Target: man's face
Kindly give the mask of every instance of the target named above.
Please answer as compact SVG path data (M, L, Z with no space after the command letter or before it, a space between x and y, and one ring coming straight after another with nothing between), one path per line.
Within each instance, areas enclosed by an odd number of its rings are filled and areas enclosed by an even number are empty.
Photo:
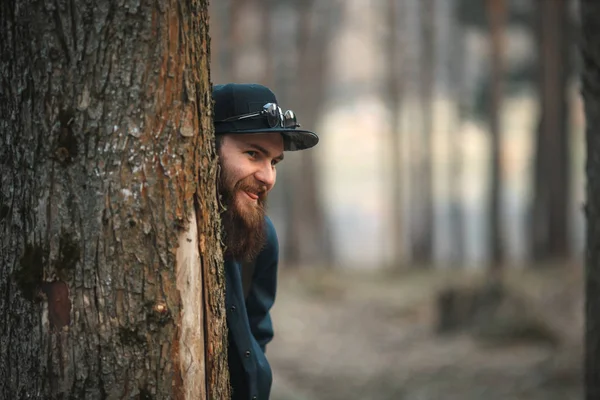
M265 231L264 220L267 194L274 186L276 179L276 166L283 158L283 137L278 133L267 133L263 134L229 134L223 136L219 152L219 162L221 166L221 175L219 181L219 191L225 207L222 218L225 233L226 255L239 260L251 261L265 244Z

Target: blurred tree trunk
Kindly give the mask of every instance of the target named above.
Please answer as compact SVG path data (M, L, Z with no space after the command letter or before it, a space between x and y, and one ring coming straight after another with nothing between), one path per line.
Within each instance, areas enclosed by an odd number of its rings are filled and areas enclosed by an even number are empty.
M222 59L228 63L224 67L228 78L227 82L235 82L258 83L270 86L272 80L270 75L272 71L272 57L270 53L272 39L269 35L271 28L271 0L224 0L227 11L228 27L226 57Z
M330 264L332 260L332 244L320 195L320 190L317 179L315 149L296 153L286 158L288 176L286 177L289 191L288 204L289 208L286 238L284 244L285 265L296 266L318 263ZM320 115L326 93L327 49L333 26L331 17L337 4L326 3L324 12L317 14L315 10L315 2L307 0L296 4L299 15L297 49L298 47L297 78L293 86L297 97L294 106L302 126L307 129L314 129Z
M275 82L274 75L275 70L274 68L273 45L273 31L272 27L273 11L274 2L270 0L257 0L257 7L260 7L261 25L261 33L260 38L264 63L263 75L260 82L267 87L272 88Z
M403 3L396 0L388 0L387 12L389 30L387 43L388 67L388 73L385 85L386 92L383 96L388 99L390 114L390 133L388 144L384 146L384 151L390 152L388 157L382 157L383 161L387 158L391 161L390 170L390 180L389 189L391 193L390 197L391 211L391 236L390 240L392 251L390 263L394 268L398 268L402 265L403 257L403 236L402 232L403 222L402 214L403 210L401 168L402 154L400 146L401 138L401 119L400 110L402 99L402 62L403 52L399 44L399 31L398 16L403 14Z
M569 2L565 0L538 0L538 46L539 90L541 114L537 132L534 175L534 196L532 209L531 238L532 254L535 260L567 258L568 254L569 221L570 171L567 86L569 77Z
M220 227L215 189L215 163L210 100L207 2L142 2L132 7L120 7L107 0L51 3L11 0L0 4L0 79L0 309L0 399L108 399L126 398L187 399L230 398L226 358L227 340L224 307L224 284L221 273Z
M272 49L273 40L271 27L273 2L269 0L220 0L216 2L211 2L209 6L209 12L211 16L211 48L214 54L211 65L211 75L215 83L240 82L260 83L273 88L273 70L274 72ZM253 62L244 64L248 58L250 54Z
M420 10L421 41L420 46L420 91L422 130L421 135L421 145L413 189L417 194L415 203L417 219L412 227L413 237L411 241L413 261L418 265L429 265L433 258L434 220L432 161L433 125L433 100L435 81L435 56L435 13L434 0L421 0L419 4Z
M466 107L467 90L465 89L466 77L466 70L465 59L466 55L464 34L463 29L459 22L463 18L457 13L461 12L461 8L456 0L452 0L450 20L450 39L452 46L449 56L450 72L450 81L449 85L451 98L450 102L454 100L452 122L450 128L450 143L451 149L449 153L450 158L448 175L449 181L451 203L450 208L450 238L452 250L451 263L456 266L461 266L465 258L465 244L462 207L464 198L463 193L462 170L463 166L462 161L463 155L461 151L463 140L461 128L463 120L463 111Z
M504 260L504 255L501 220L501 200L502 188L501 165L501 126L500 122L502 111L504 56L504 34L506 15L506 5L505 0L486 0L487 11L490 25L491 37L491 55L490 59L491 79L491 87L489 115L491 141L491 162L489 220L488 224L489 234L489 240L490 260L493 270L499 269Z
M587 161L586 160L587 196L586 215L587 219L586 270L586 296L585 315L586 319L585 340L585 391L587 400L595 400L600 398L600 246L600 3L595 0L581 0L580 5L581 31L581 58L583 62L582 83L582 92L586 121Z
M211 78L214 83L221 83L230 81L231 72L230 25L230 14L229 9L231 0L222 0L217 2L210 2L208 7L210 18L210 33L211 41L210 45L212 54L211 61Z
M229 0L229 33L227 51L227 60L229 63L226 67L229 73L229 80L226 82L241 82L239 61L244 49L244 38L245 34L242 19L244 16L244 4L247 2L243 0Z

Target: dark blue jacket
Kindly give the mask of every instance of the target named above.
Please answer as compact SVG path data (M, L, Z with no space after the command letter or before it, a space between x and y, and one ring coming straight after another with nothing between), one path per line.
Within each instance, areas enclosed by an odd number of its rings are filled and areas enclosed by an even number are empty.
M275 299L277 279L278 255L278 241L274 227L270 219L266 218L267 228L267 244L256 259L252 280L247 297L245 297L243 288L241 266L238 262L225 259L227 321L229 332L229 365L233 400L269 400L272 380L272 372L265 355L266 347L273 337L273 328L270 315L270 311Z

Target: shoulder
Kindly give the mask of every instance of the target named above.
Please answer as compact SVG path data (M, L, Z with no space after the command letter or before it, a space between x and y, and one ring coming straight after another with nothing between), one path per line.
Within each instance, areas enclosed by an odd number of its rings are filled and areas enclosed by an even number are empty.
M266 242L264 247L259 254L257 258L257 264L270 264L278 260L279 249L279 245L276 230L270 218L265 215L266 233Z
M276 247L278 250L278 239L277 235L276 230L271 220L268 216L265 216L266 232L266 236L267 241L266 246L269 247Z

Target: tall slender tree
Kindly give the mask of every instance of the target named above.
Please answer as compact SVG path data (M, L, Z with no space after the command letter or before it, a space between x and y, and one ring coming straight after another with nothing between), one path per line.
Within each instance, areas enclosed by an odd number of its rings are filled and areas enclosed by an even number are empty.
M286 159L288 176L286 178L288 185L289 220L287 226L283 252L286 265L296 266L317 263L329 265L332 259L332 244L321 199L314 152L300 152ZM295 4L298 13L296 78L292 85L292 92L297 95L293 101L303 127L313 129L318 121L326 92L326 75L328 71L328 44L335 25L334 15L338 6L337 2L318 2L308 0Z
M235 82L240 82L240 59L244 49L244 34L242 20L244 13L244 8L247 7L246 1L238 0L228 0L230 3L228 8L229 12L228 17L228 34L227 52L226 50L228 64L224 66L229 73L228 77L228 81Z
M260 80L261 83L269 87L273 87L274 81L275 64L273 54L273 10L274 2L271 0L257 0L257 7L260 7L261 25L261 31L260 40L262 57L264 61L263 75Z
M586 214L587 220L586 266L585 339L585 399L590 400L600 399L600 245L600 3L594 0L580 0L581 36L580 50L583 63L582 80L582 94L584 102L586 125L587 158L586 162L587 194Z
M388 25L389 29L386 48L388 73L384 87L386 92L383 96L387 97L390 116L390 125L389 138L385 147L391 160L389 189L391 193L390 197L391 213L391 237L390 241L392 253L391 258L391 264L396 268L402 265L403 253L403 220L402 216L403 208L401 173L401 167L402 155L400 147L401 139L401 116L400 109L402 101L402 59L403 55L400 40L399 24L398 20L400 15L404 15L403 9L404 3L397 0L388 0L387 9Z
M541 113L536 136L536 145L533 183L534 193L532 208L531 235L532 254L535 260L564 258L568 256L569 228L570 166L570 158L567 87L570 73L569 60L570 43L569 36L570 25L569 0L537 0L538 54L539 99Z
M415 171L412 190L417 193L415 205L417 219L413 225L412 253L413 262L422 265L431 264L433 258L434 220L432 155L434 111L433 107L435 80L435 0L421 0L419 4L421 33L419 86L421 106L421 125L419 158L417 162L417 167Z
M486 0L487 13L490 26L491 54L490 61L491 85L489 107L490 141L491 151L489 209L489 219L488 223L490 260L493 270L499 269L504 260L504 253L501 220L501 199L502 187L501 164L501 122L503 89L504 53L504 29L507 9L506 0Z
M209 45L206 1L143 1L118 4L107 0L41 2L26 0L7 0L0 4L0 294L0 399L44 398L118 399L122 398L199 399L229 397L220 241L220 229L215 188L216 168L212 129L209 72Z
M450 96L454 101L451 112L452 118L449 127L450 141L448 183L450 190L450 238L452 250L451 261L453 265L458 266L464 261L465 241L462 205L464 199L462 173L463 166L461 146L464 141L462 137L461 127L463 120L463 111L466 107L467 92L465 88L466 78L466 63L465 59L466 53L463 27L459 22L463 18L459 14L462 10L459 6L459 1L452 0L450 5L449 38L451 45L449 53L449 80L448 89Z
M210 2L209 5L211 45L212 52L211 63L211 79L216 83L223 83L232 81L233 69L233 53L231 36L232 37L231 15L232 3L236 0L221 0L217 2Z

